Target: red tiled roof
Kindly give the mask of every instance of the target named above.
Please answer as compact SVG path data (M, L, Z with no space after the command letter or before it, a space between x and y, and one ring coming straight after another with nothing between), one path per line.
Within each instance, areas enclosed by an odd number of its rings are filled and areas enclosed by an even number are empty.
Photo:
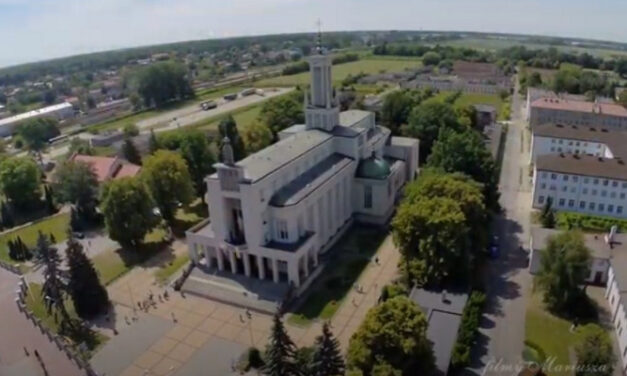
M606 114L609 115L623 117L627 117L627 109L620 105L607 103L598 103L582 101L576 101L552 98L540 98L531 103L532 107L558 110L582 112Z
M134 176L138 174L141 168L140 166L120 161L118 158L74 154L70 159L71 160L88 164L97 177L98 182L102 182L113 179L130 176Z
M119 169L115 175L114 177L115 179L125 177L132 177L137 175L141 169L141 166L136 165L129 163L122 163L121 167Z

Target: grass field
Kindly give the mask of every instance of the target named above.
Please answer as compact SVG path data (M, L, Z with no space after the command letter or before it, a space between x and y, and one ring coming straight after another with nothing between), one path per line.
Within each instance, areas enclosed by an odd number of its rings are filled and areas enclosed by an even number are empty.
M471 93L464 93L455 101L454 106L457 107L464 107L469 105L480 104L487 104L495 106L498 112L498 120L505 120L504 117L507 111L506 110L507 103L501 99L498 95L487 94ZM437 94L435 98L443 99L450 95L454 92L448 92L444 91Z
M334 83L339 83L350 74L357 74L361 72L368 74L377 73L381 71L392 72L400 72L408 68L416 68L421 66L421 61L414 59L395 59L387 58L383 59L373 58L370 58L352 62L333 66L332 73ZM310 76L308 72L298 74L285 76L280 76L266 79L256 82L255 86L261 87L276 86L284 86L307 85L310 81Z
M88 349L87 357L89 357L102 345L109 339L106 336L89 328L75 329L65 333L60 333L60 325L53 316L49 315L43 302L42 291L42 285L35 283L30 283L27 297L26 298L26 305L28 309L32 311L35 316L41 320L42 324L53 332L63 335L72 342L77 345L84 342ZM72 303L69 299L65 301L65 305L71 320L77 323L79 319Z
M67 230L69 225L70 217L69 213L62 213L39 221L21 228L0 235L0 260L15 264L17 263L8 257L8 241L16 238L19 236L28 247L35 247L39 232L40 231L46 234L52 234L57 242L63 242L67 237Z
M261 109L262 104L255 104L230 112L237 124L240 128L254 121L258 116ZM218 116L207 119L192 125L188 127L189 127L201 130L217 130L218 125L223 118L227 116L227 114L223 114Z
M327 267L317 281L313 284L304 301L289 317L288 321L293 324L303 326L309 325L315 319L329 320L333 316L354 284L370 261L370 257L375 253L385 238L386 233L368 228L355 227L347 232L341 240L329 251L333 258L327 262Z

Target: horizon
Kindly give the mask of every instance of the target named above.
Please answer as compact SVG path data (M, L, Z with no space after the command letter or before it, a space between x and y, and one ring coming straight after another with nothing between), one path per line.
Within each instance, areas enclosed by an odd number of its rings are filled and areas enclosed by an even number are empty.
M239 0L213 9L216 1L187 0L111 0L95 4L85 3L75 0L0 0L0 34L9 35L5 49L13 53L0 55L0 68L38 62L79 55L200 40L284 34L314 33L316 19L322 18L324 32L381 31L424 31L527 35L582 39L623 43L627 38L627 29L622 26L621 14L627 13L627 5L615 0L603 0L593 4L579 0L554 0L550 5L538 0L532 0L524 3L504 4L495 0L484 0L470 4L461 0L451 0L436 3L430 0L420 0L409 4L402 0L390 0L383 5L372 0L347 0L337 3L327 0L266 0L262 3L251 0ZM523 11L530 17L518 17ZM608 13L608 5L616 9Z

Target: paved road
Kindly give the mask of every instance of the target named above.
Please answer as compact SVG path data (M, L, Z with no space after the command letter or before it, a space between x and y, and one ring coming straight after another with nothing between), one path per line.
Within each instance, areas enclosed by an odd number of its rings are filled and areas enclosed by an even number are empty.
M232 101L219 100L218 105L215 109L204 111L199 107L198 103L191 105L159 115L142 120L136 123L140 130L156 127L160 130L172 129L193 124L202 120L222 114L250 105L264 101L270 98L275 97L290 92L294 88L279 88L275 90L266 89L263 96L255 94L237 99Z
M44 371L36 360L32 350L38 351L45 365L49 375L61 375L66 376L85 375L53 344L18 310L14 299L18 281L18 277L1 268L0 270L0 376L39 376L44 375ZM29 350L31 356L25 356L24 347Z
M516 374L497 370L489 366L495 362L506 364L520 365L524 340L526 303L530 294L531 277L527 270L527 254L519 247L527 245L529 235L530 211L530 186L527 173L529 153L527 132L522 113L522 98L515 94L512 105L512 121L507 132L504 156L499 186L501 194L500 201L503 211L495 220L495 230L499 237L501 256L498 260L491 261L488 267L486 285L488 296L487 312L482 322L479 339L479 344L473 357L473 373L491 375Z

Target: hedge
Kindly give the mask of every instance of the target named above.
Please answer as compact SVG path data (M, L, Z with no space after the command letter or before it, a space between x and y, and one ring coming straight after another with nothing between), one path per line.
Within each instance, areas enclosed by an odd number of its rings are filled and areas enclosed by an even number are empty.
M458 331L457 340L454 346L451 361L452 368L459 369L470 365L470 352L476 336L479 326L483 308L486 300L486 295L478 291L473 291L470 296L463 311L459 330Z
M584 214L569 212L557 212L557 227L561 229L579 229L587 231L600 232L608 232L613 225L616 225L621 232L627 230L627 220L625 220L609 217Z

